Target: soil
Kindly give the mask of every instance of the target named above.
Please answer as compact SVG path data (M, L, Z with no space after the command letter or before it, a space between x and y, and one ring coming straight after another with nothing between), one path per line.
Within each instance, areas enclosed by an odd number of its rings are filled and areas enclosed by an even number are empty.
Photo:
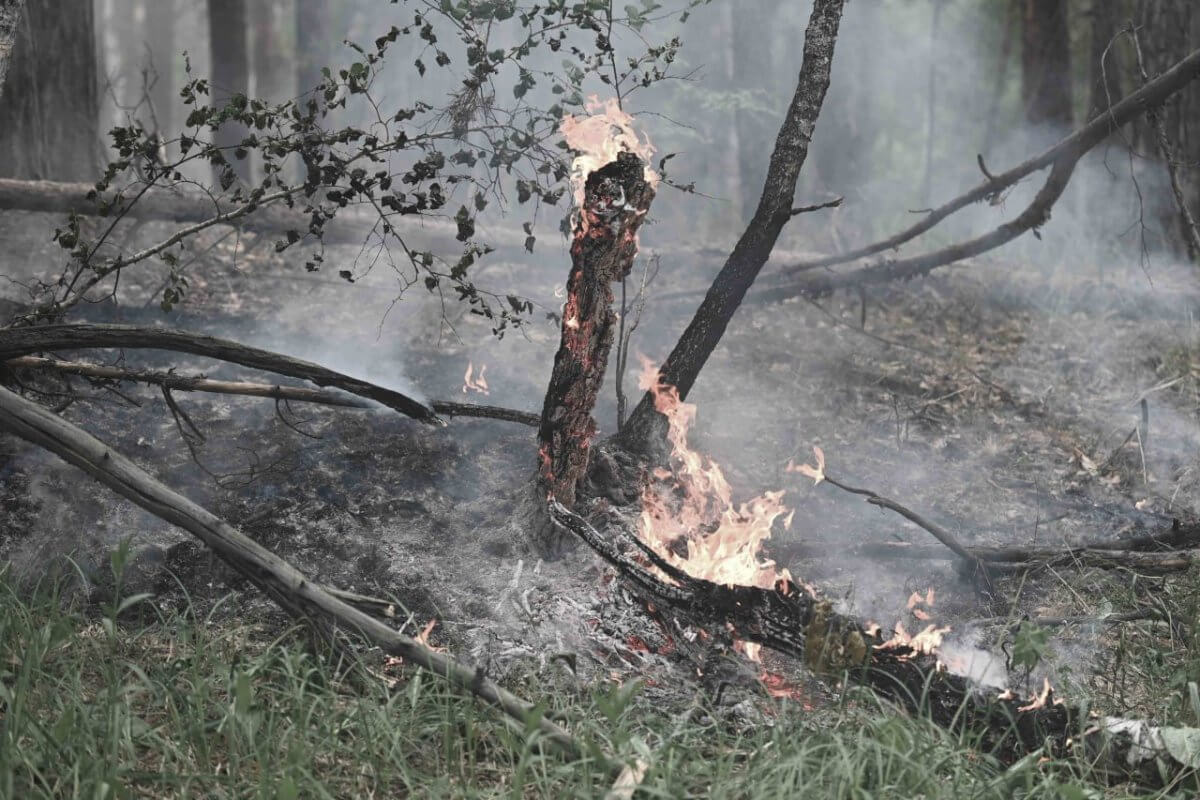
M918 625L904 606L911 592L935 590L934 618L957 629L959 648L994 645L979 617L1093 614L1099 593L1131 581L1125 573L1092 571L1001 579L992 595L982 594L947 561L867 562L838 555L851 544L891 539L926 543L929 535L889 512L785 470L823 447L829 474L892 498L951 529L965 544L1065 544L1156 530L1196 512L1199 443L1196 315L1200 294L1187 273L1159 265L1151 283L1140 265L1063 264L1050 271L1001 256L870 293L864 312L857 296L743 307L688 399L700 407L692 444L721 463L739 499L782 488L796 513L790 529L778 528L770 546L800 541L824 546L827 558L785 565L847 610L885 625ZM688 644L650 618L595 557L580 549L546 561L531 547L521 503L538 460L533 428L498 421L455 419L445 428L429 427L387 411L358 411L197 394L174 397L205 437L192 456L161 394L145 387L94 388L75 380L83 397L64 414L325 584L396 600L414 631L437 619L430 639L508 681L570 686L643 677L649 701L685 706L700 688L741 709L763 708L754 666L701 632ZM156 307L162 279L151 266L123 278L121 300L81 308L79 319L165 325L212 333L283 351L427 397L481 402L538 411L558 339L557 313L570 259L564 243L540 244L534 254L501 251L488 257L476 280L498 292L519 291L539 304L528 326L497 338L490 321L414 286L395 300L411 276L390 267L394 253L338 247L326 254L327 271L306 274L299 262L275 256L270 240L212 236L209 252L192 265L188 298L169 315ZM17 439L0 437L0 559L32 581L54 564L94 600L111 592L109 554L130 536L134 555L123 589L155 591L163 603L200 602L220 618L283 617L189 538ZM704 286L720 267L720 251L666 251L632 350L661 360L691 315L694 302L655 303L654 295ZM46 219L12 213L0 222L0 236L22 260L0 262L1 271L23 283L59 259L45 243ZM126 352L128 364L262 380L248 371L163 353ZM1104 631L1077 630L1055 640L1056 663L1086 668ZM773 681L791 682L809 705L820 705L829 689L778 657L767 656ZM603 437L616 431L612 375L595 414ZM487 366L488 395L463 392L467 364ZM21 381L45 391L63 388L28 374ZM148 224L136 234L148 242L167 229ZM21 300L18 284L0 284L7 299ZM353 284L334 277L344 267L356 271ZM635 374L625 384L636 399Z

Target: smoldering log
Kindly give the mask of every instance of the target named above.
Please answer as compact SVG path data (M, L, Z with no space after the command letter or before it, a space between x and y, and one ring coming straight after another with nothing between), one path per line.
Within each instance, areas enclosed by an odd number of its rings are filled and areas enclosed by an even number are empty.
M854 619L834 612L830 603L783 579L771 590L745 586L722 586L691 576L666 561L623 526L610 527L603 534L582 517L551 499L547 507L552 521L580 539L609 563L642 599L685 624L712 631L723 631L802 661L815 672L846 677L954 732L970 732L978 737L979 748L1008 764L1035 752L1050 758L1077 756L1120 779L1158 785L1196 769L1195 756L1171 744L1181 735L1200 736L1200 731L1157 727L1144 721L1101 717L1055 698L1049 687L1031 698L978 685L951 670L924 647L885 642L877 627L869 628Z
M543 498L548 493L569 506L574 503L578 485L586 473L590 446L597 427L591 415L603 383L608 358L618 322L614 304L613 284L629 274L637 251L637 233L654 197L654 189L646 179L645 164L634 153L620 152L616 160L592 172L586 179L583 204L575 228L571 250L572 264L566 287L567 301L562 314L561 337L544 403L538 435L540 447L539 483Z

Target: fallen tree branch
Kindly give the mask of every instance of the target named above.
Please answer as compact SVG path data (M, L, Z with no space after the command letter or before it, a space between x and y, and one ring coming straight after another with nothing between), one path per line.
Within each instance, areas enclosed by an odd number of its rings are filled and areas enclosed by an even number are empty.
M996 197L1004 190L1030 174L1060 162L1064 157L1073 161L1106 138L1111 132L1157 106L1200 75L1200 49L1194 51L1165 73L1122 100L1086 125L1038 155L1000 174L987 176L984 182L929 212L921 221L889 238L844 253L797 263L782 270L782 274L790 275L809 270L845 263L894 249L931 229L948 216L974 203Z
M482 668L472 668L444 654L434 652L325 590L297 569L201 507L162 484L132 462L86 432L41 407L0 386L0 426L23 439L48 450L151 513L194 534L226 562L302 622L322 619L356 632L388 654L402 658L437 675L483 699L523 725L528 724L535 706L488 680ZM585 752L568 732L541 714L536 714L536 728L548 745L577 759ZM614 775L620 765L603 764Z
M445 424L430 406L395 390L364 381L304 360L206 335L168 329L119 325L66 324L60 325L0 329L0 361L41 352L64 350L106 348L134 348L167 350L211 358L309 381L320 386L331 386L374 401L428 424Z
M226 381L210 379L203 375L183 375L170 371L137 370L119 367L33 356L24 356L3 362L10 369L39 369L52 370L92 378L143 383L180 391L191 391L268 398L292 402L302 402L350 408L367 409L378 407L378 403L353 395L338 391L240 381ZM488 418L513 422L533 427L539 425L539 416L535 413L495 406L435 400L428 405L436 412L448 416Z
M1009 690L997 693L947 669L930 649L881 639L878 626L866 627L849 617L834 613L831 605L783 579L772 590L737 585L727 586L692 577L669 565L623 525L602 534L584 519L551 499L547 504L551 520L579 538L616 569L634 590L661 612L667 609L682 624L714 632L729 631L732 636L760 644L802 661L813 670L838 678L845 676L955 732L972 732L982 750L1009 764L1033 752L1051 758L1075 755L1121 779L1160 786L1178 775L1195 771L1196 754L1175 745L1179 738L1197 735L1193 729L1159 728L1142 721L1098 717L1055 699L1049 685L1035 697L1025 701Z
M1049 219L1051 209L1067 186L1075 166L1082 153L1063 155L1054 165L1045 183L1033 200L1019 216L978 237L915 257L885 261L848 272L812 274L799 283L770 288L752 293L749 299L758 302L773 302L799 296L813 298L830 294L841 288L859 287L917 277L945 265L987 252L1011 241L1027 231L1035 231Z

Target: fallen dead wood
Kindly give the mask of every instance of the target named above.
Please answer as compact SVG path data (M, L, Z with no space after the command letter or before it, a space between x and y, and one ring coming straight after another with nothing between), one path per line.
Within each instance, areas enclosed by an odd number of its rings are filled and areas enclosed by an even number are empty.
M340 391L238 381L213 380L203 375L185 375L172 372L133 369L35 356L25 356L5 361L4 365L10 369L45 369L99 379L136 382L160 386L173 390L202 392L266 398L290 402L302 402L350 408L369 409L378 407L379 403ZM487 405L434 400L429 405L435 412L451 417L458 416L496 419L536 427L539 423L539 416L531 412Z
M703 366L719 342L733 316L771 254L779 236L792 215L797 180L802 169L830 81L832 62L845 0L816 0L806 29L802 62L796 89L776 139L758 207L692 319L660 369L661 383L677 387L680 399L686 399ZM652 392L646 392L618 436L625 449L643 451L661 441L661 416L656 410Z
M220 338L170 329L117 325L68 324L0 329L0 361L42 352L102 348L131 348L167 350L211 358L309 381L320 386L330 386L377 402L428 424L445 424L429 405L397 391L334 371L314 363Z
M980 749L1009 764L1033 753L1047 758L1078 757L1120 779L1160 785L1196 771L1198 758L1188 745L1200 738L1200 731L1157 727L1142 721L1100 717L1056 699L1048 684L1037 696L1023 700L1014 693L977 685L943 665L930 643L883 641L877 626L866 627L850 617L833 612L831 604L783 579L771 590L745 586L724 586L695 578L672 566L621 524L599 533L588 521L551 499L547 507L554 522L578 537L608 562L646 603L683 626L694 626L763 645L804 662L812 670L838 677L845 676L955 732L969 732L978 739Z
M338 598L279 557L201 507L172 490L96 438L45 409L0 386L0 427L57 455L151 513L190 532L287 611L301 621L340 626L357 633L390 655L400 657L437 675L489 702L523 726L534 724L544 743L576 759L585 752L569 733L537 711L533 705L490 681L482 668L468 666L444 654L433 651ZM614 776L621 765L603 764Z
M1156 552L1142 552L1131 550L1117 550L1095 547L1069 548L1030 548L966 547L966 552L988 572L1008 572L1059 567L1122 568L1151 573L1185 571L1200 561L1200 549ZM898 542L872 542L842 549L838 553L848 558L934 560L953 559L956 555L944 547ZM790 559L812 559L829 558L829 547L798 543L778 545L772 548L773 556L784 564Z
M1200 50L1196 50L1163 74L1109 108L1086 125L1038 155L1002 173L992 175L985 172L986 179L975 187L931 211L917 223L889 238L843 253L801 262L783 269L780 274L793 275L805 271L849 262L894 249L931 229L948 216L974 203L999 197L1002 192L1028 175L1060 162L1065 157L1073 160L1107 138L1113 131L1159 105L1200 75Z

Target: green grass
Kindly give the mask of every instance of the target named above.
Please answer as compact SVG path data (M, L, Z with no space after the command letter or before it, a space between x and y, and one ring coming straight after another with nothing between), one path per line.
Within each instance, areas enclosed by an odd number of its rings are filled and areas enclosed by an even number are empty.
M165 612L147 597L133 597L98 612L72 606L53 591L22 592L0 571L0 798L82 798L604 797L612 780L587 760L571 763L541 752L522 731L511 729L497 713L430 675L400 668L393 686L360 668L338 675L305 647L303 635L293 632L272 639L260 627L219 625L193 611ZM1089 787L1078 765L1027 760L1004 769L961 739L853 693L840 709L813 714L785 702L770 725L736 725L697 704L692 714L668 712L637 700L633 688L606 687L578 697L559 691L551 700L579 738L623 759L638 755L652 765L637 797L792 798L1077 798L1125 796Z

